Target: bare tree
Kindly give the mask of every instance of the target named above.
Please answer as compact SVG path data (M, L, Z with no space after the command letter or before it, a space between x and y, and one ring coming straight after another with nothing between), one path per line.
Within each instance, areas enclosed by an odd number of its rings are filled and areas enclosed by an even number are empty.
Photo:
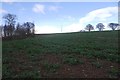
M94 27L90 24L88 24L85 29L88 30L89 30L89 32L92 30L94 30Z
M102 23L98 23L96 26L97 29L98 27L99 31L103 31L104 27L105 27Z
M6 32L7 30L7 35L10 36L12 36L15 28L16 19L17 19L16 15L12 14L7 14L3 16L3 19L5 19L5 25L6 23L5 30Z
M34 23L30 22L26 22L22 24L18 23L15 27L16 19L17 19L16 15L12 14L7 14L3 16L3 17L5 21L5 25L3 26L4 36L5 37L7 37L13 39L16 37L17 38L24 38L28 36L34 35L35 29L34 30L35 26ZM15 35L17 36L12 36Z
M16 25L16 30L15 31L16 35L21 35L23 36L28 35L26 36L34 35L34 27L35 27L34 23L29 22L25 22L27 23L23 23L21 26L19 23Z
M26 34L26 29L22 23L22 25L18 23L16 26L16 30L15 31L16 35L24 37Z
M4 37L8 36L7 35L7 25L5 23L4 28L3 32L4 30Z
M116 23L109 23L108 26L114 31L120 24Z
M27 22L22 25L26 28L26 33L28 36L34 34L34 27L35 27L34 23L30 22Z
M20 31L21 25L18 23L17 22L15 33L15 35L20 35Z
M0 39L2 37L3 31L3 25L0 25Z

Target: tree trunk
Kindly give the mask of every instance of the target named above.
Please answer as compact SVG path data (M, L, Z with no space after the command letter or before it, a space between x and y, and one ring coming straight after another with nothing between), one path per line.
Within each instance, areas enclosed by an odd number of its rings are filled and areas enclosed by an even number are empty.
M102 31L101 27L99 30L100 31Z
M90 33L90 28L89 31Z

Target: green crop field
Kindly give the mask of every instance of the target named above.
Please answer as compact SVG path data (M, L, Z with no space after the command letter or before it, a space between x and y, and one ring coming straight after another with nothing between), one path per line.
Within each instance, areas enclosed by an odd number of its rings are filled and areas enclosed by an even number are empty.
M10 77L14 78L23 77L40 77L38 78L45 77L52 77L52 75L57 75L58 70L64 65L72 66L81 65L86 65L86 61L81 57L81 59L77 56L82 56L87 58L88 59L93 59L92 63L90 64L94 66L92 67L98 66L95 68L102 69L100 70L104 69L100 67L104 66L102 63L100 63L94 61L99 60L111 62L111 64L115 64L119 65L120 60L120 56L118 52L118 42L120 39L118 36L118 32L120 31L104 31L102 32L86 32L66 33L59 34L39 35L35 35L35 37L28 38L20 40L3 41L2 44L2 53L3 69L2 67L3 73L3 78ZM117 77L119 72L116 69L118 69L117 67L113 67L111 68L115 68L114 72L112 73L111 69L105 72L108 72L107 77ZM57 62L59 63L50 63L48 62L52 59L48 59L51 58L50 55L55 55L58 57L60 57L60 61ZM48 58L42 58L46 56L44 55L49 55ZM40 68L41 66L42 64L42 69ZM41 70L44 69L44 71Z

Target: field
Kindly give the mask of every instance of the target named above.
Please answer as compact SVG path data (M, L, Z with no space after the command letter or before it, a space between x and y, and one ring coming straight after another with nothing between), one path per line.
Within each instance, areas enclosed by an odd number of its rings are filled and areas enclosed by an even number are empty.
M2 67L3 65L2 72L3 78L25 78L29 77L34 78L118 78L120 75L120 63L120 56L118 53L118 42L120 39L118 36L118 31L105 31L101 32L85 32L67 33L59 34L39 35L35 35L35 37L23 39L24 40L19 40L3 41L2 46L2 60L3 62Z

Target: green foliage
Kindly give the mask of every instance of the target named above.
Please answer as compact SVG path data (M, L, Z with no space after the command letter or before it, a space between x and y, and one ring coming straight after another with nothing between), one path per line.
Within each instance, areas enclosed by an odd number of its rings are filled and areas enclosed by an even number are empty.
M49 72L56 72L56 70L60 68L60 64L51 64L47 62L46 61L43 65L44 68Z
M41 78L41 75L39 69L38 71L36 70L32 71L25 71L21 73L20 74L15 76L15 77L20 78Z
M40 54L46 54L44 53L55 54L60 54L62 55L67 54L64 58L63 56L63 61L64 63L73 65L76 64L80 64L84 63L83 61L78 58L72 55L74 54L78 54L86 56L90 58L96 58L108 60L119 63L120 61L120 56L118 53L118 32L120 31L104 31L102 32L94 32L74 33L70 33L46 35L37 35L33 38L28 38L21 40L3 41L2 44L2 51L3 67L3 75L6 76L10 76L14 73L9 66L11 65L7 63L16 63L17 61L17 60L13 54L18 54L23 53L31 59L31 61L34 61L37 55L38 56ZM47 70L53 72L57 70L59 68L56 66L61 66L58 64L51 64L45 63L46 69ZM96 62L95 61L94 65L98 66L98 68L102 65ZM24 72L23 70L23 73L19 74L21 75L24 75ZM30 74L27 75L31 75L32 72L32 70Z
M101 63L97 61L90 62L93 63L91 64L98 68L101 68L102 66L102 64Z
M2 77L5 78L10 78L12 73L14 72L11 70L10 71L10 66L7 64L3 64L2 67Z
M108 73L110 74L109 77L112 78L118 78L120 74L120 73L119 69L113 68L109 70Z
M83 61L79 59L74 57L75 56L69 55L68 55L64 57L63 62L63 63L73 65L79 64L83 64L84 62Z

